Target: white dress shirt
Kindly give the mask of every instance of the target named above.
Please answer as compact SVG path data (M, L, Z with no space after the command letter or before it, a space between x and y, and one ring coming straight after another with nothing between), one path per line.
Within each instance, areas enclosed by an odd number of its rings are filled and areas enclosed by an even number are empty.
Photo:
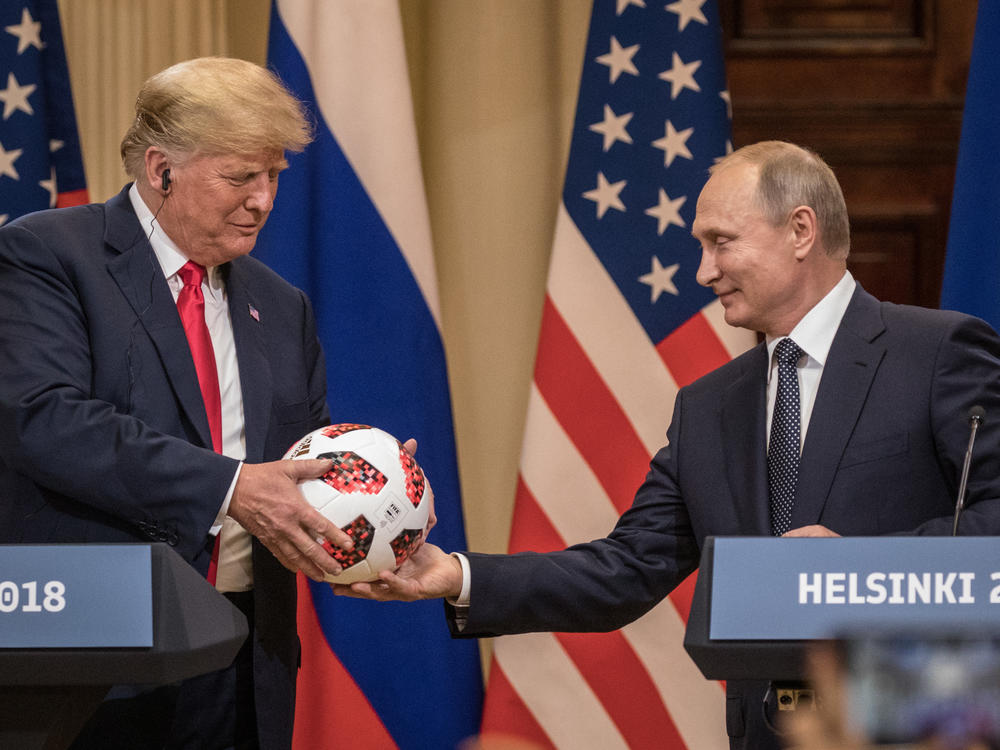
M805 354L799 361L797 368L800 394L801 427L800 432L800 450L804 442L807 429L818 390L824 366L835 336L857 284L850 273L845 271L844 275L831 291L804 316L788 335ZM777 389L777 360L774 356L774 351L779 341L786 337L767 337L766 341L770 366L767 379L767 427L766 438L769 444L772 418Z
M206 322L212 341L218 374L222 408L222 454L242 462L246 457L244 412L235 343L225 287L217 267L210 267L201 286L205 301ZM253 587L250 535L234 520L226 514L239 473L238 468L227 494L222 501L211 534L222 534L215 588L224 592L247 591ZM137 187L133 184L129 192L130 201L149 240L169 286L175 302L184 284L176 273L189 260L154 220L154 215L138 193Z

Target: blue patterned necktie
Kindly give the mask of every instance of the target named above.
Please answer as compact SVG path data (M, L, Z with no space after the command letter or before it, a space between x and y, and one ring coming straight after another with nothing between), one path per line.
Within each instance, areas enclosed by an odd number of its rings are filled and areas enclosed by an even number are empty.
M797 483L800 454L800 435L801 421L797 363L803 352L792 339L786 338L779 342L775 350L775 355L778 362L778 383L772 418L768 455L768 475L771 534L780 536L789 530Z

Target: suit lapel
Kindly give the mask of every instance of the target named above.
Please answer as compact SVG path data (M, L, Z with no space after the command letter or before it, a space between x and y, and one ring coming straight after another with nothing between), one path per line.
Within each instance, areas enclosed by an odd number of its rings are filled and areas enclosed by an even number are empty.
M762 343L753 352L744 371L726 390L723 397L722 412L723 455L729 483L740 528L751 534L769 534L768 498L765 451L767 350Z
M267 323L266 316L266 305L255 297L249 289L246 264L240 258L224 266L230 314L236 347L244 412L247 460L262 461L265 447L264 441L269 425L272 388L272 375L264 338L264 327Z
M152 341L182 410L195 428L204 447L212 447L211 435L193 361L190 355L186 336L172 296L155 255L131 207L127 187L105 204L106 220L105 243L119 253L108 262L108 270Z
M792 528L818 523L843 454L867 399L871 385L885 352L885 346L877 339L884 330L878 301L858 286L832 344L822 376L807 432L799 469L799 478L791 521Z

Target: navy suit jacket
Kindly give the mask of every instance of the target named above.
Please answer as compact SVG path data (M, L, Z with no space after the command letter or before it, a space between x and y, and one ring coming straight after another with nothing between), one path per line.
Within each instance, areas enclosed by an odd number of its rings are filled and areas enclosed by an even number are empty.
M836 334L821 379L802 452L792 528L819 523L842 535L950 534L958 482L969 432L966 416L972 405L981 404L988 414L977 440L961 534L992 535L1000 532L1000 341L988 324L965 315L879 302L858 286ZM471 606L462 636L482 636L537 631L604 631L620 627L646 613L697 567L705 536L770 534L765 449L767 352L762 344L679 391L667 436L633 502L607 538L548 554L524 553L512 556L471 554ZM740 703L741 686L729 683L728 722L735 746L771 747L769 738L748 737L740 717L760 709Z
M0 543L100 542L166 542L203 575L207 571L211 548L208 532L234 477L238 461L214 453L194 366L176 307L155 255L133 211L126 188L106 203L35 213L0 229L0 478ZM277 460L301 435L328 422L325 370L310 304L304 295L254 259L245 256L223 266L235 341L244 407L247 462ZM255 681L262 746L289 746L298 651L295 627L295 577L255 540Z

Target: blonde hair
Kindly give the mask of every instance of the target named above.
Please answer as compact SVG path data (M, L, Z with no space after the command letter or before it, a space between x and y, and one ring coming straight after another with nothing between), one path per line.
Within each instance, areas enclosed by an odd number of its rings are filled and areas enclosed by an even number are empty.
M120 150L125 171L135 180L144 172L145 153L150 146L157 146L172 158L179 160L194 154L250 154L265 150L300 152L312 139L312 130L302 105L282 84L272 72L248 61L222 57L202 57L176 64L150 77L139 90L135 106L135 119L122 140Z
M847 259L850 249L850 230L848 213L841 188L832 170L820 156L811 150L784 141L764 141L743 147L725 157L710 168L711 174L735 162L741 162L756 166L758 170L756 197L757 206L772 225L779 225L788 219L790 212L798 206L804 205L814 209L820 233L827 255L839 259Z

